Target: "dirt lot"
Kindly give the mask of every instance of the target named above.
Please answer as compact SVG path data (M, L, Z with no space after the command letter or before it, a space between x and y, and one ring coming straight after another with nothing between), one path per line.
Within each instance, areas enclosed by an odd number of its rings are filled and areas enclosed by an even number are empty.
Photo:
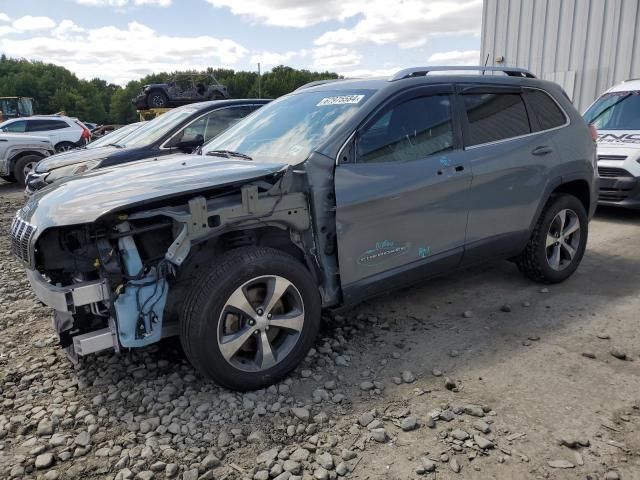
M264 479L333 479L344 475L356 479L526 479L640 479L640 213L603 209L592 222L586 256L576 275L564 284L543 288L524 279L508 261L454 274L376 300L327 322L314 350L301 367L277 387L244 395L225 391L200 378L187 363L176 342L121 355L107 354L89 357L74 369L58 349L49 326L49 309L36 305L19 264L9 255L9 243L4 232L0 240L0 478L103 478ZM22 198L14 186L0 183L1 229L5 232Z

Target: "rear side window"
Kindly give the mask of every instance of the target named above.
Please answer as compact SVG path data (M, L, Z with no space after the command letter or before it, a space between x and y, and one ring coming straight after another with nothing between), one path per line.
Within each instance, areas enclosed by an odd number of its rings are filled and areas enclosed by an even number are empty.
M436 95L415 98L394 106L385 112L371 125L364 130L359 136L357 144L357 162L364 163L399 162L418 160L437 153L453 150L453 134L450 95Z
M66 122L58 120L28 120L28 131L33 132L54 130L67 128L69 126Z
M469 127L465 144L469 146L487 143L519 136L531 133L531 128L524 102L521 94L505 93L489 93L485 94L466 94L462 96L467 115Z
M553 99L547 94L540 90L532 90L527 90L527 101L532 110L532 114L537 120L540 130L546 130L558 127L563 125L567 122L564 114Z

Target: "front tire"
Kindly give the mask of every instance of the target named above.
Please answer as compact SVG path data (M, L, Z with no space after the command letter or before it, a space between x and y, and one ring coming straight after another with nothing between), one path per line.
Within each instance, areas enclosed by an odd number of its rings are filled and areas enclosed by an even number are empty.
M155 91L148 94L147 99L147 104L149 108L168 108L168 100L167 95L160 91Z
M529 278L535 281L543 283L559 283L570 277L578 267L583 257L586 246L588 234L588 217L582 202L577 198L568 194L563 194L552 196L545 207L533 231L527 246L516 262L520 271Z
M25 186L26 182L26 178L29 173L34 169L37 163L43 158L37 155L25 155L16 161L14 168L14 175L15 179L21 186Z
M275 383L295 368L304 358L314 341L319 328L321 307L318 287L307 269L294 257L275 249L263 247L244 247L223 254L207 272L195 282L185 301L181 318L181 341L187 357L200 372L225 387L242 391L259 389Z

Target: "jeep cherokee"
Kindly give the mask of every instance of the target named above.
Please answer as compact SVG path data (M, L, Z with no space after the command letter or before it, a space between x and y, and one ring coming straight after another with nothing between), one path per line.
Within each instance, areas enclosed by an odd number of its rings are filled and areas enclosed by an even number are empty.
M494 75L430 75L435 70L468 70L464 67L428 67L403 70L389 79L345 80L303 87L261 108L206 145L202 155L175 154L163 162L147 161L85 173L36 193L17 215L12 226L13 251L25 264L28 278L39 299L55 309L54 323L62 345L73 358L101 350L143 347L171 335L179 335L188 359L205 375L227 387L242 390L258 389L281 379L304 358L319 329L321 310L352 305L365 298L482 261L512 258L523 273L537 282L561 282L573 274L582 259L598 190L594 141L589 129L559 86L536 78L525 70L475 67Z

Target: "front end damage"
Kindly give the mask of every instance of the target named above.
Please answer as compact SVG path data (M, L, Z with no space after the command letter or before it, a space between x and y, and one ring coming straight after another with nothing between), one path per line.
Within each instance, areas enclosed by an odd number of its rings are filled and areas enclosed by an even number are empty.
M38 299L55 310L53 322L62 346L75 362L79 356L104 350L142 347L178 333L180 305L192 282L197 281L199 271L230 249L249 244L263 244L292 249L312 269L319 268L315 258L307 195L298 176L290 169L283 173L237 185L228 185L206 192L175 197L109 213L88 224L45 228L29 223L29 216L21 212L15 218L11 232L13 253L25 263L29 280Z

